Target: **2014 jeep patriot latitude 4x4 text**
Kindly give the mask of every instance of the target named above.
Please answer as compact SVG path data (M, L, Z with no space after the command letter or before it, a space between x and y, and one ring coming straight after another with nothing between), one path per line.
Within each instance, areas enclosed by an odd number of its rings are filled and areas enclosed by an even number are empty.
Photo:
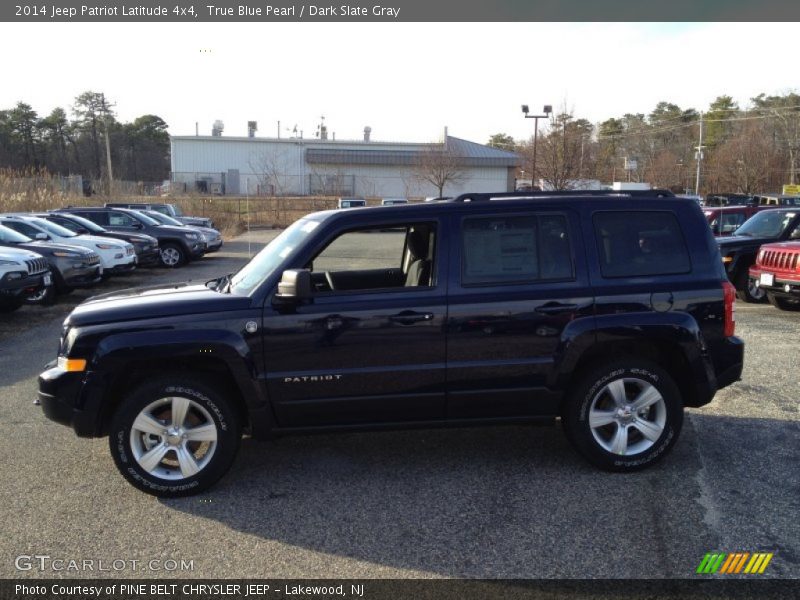
M719 252L699 206L694 201L645 193L536 193L528 194L468 194L451 201L314 213L292 224L237 273L199 285L144 288L96 296L76 308L65 321L57 359L39 377L39 399L48 418L72 426L79 436L110 436L110 450L121 473L136 487L159 496L188 495L208 488L230 468L244 431L255 437L317 431L526 422L560 417L569 439L586 459L604 469L630 472L662 458L677 440L685 407L710 403L717 390L739 379L743 363L743 342L734 335L734 290L725 275Z

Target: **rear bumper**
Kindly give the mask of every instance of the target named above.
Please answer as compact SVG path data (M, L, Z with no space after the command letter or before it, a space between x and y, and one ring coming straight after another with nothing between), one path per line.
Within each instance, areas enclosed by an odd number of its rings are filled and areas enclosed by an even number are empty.
M721 389L730 385L741 379L744 362L744 341L740 338L733 336L726 339L720 348L716 349L719 354L715 365L717 389Z

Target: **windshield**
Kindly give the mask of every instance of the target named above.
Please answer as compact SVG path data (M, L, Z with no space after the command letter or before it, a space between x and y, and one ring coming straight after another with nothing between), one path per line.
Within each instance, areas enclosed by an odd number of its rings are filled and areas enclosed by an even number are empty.
M85 218L78 215L74 215L70 214L69 218L67 220L76 225L84 228L88 230L93 233L108 233L105 229L93 222ZM70 228L66 224L65 227Z
M276 268L288 258L321 223L307 219L300 219L293 224L274 239L247 264L231 278L230 292L237 295L247 295L257 287L274 272Z
M0 226L0 242L16 244L21 243L28 243L33 241L32 239L16 231L1 225Z
M169 216L153 210L154 211L148 211L145 215L163 224L172 225L177 226L184 227L185 225L179 221Z
M741 235L753 237L778 238L798 213L794 212L788 212L769 210L756 214L735 231L733 235Z
M55 236L67 238L76 237L75 233L61 226L41 218L35 218L30 221L37 226Z
M135 211L130 211L132 217L137 219L149 226L157 226L161 224L154 219L149 216L142 213L143 212Z

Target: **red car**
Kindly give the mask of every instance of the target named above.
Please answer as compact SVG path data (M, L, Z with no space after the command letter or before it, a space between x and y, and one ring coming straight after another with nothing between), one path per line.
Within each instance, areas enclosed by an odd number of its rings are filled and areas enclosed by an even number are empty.
M800 311L800 242L779 242L762 245L758 253L755 265L749 268L749 276L753 285L765 291L768 299L771 304L782 310Z

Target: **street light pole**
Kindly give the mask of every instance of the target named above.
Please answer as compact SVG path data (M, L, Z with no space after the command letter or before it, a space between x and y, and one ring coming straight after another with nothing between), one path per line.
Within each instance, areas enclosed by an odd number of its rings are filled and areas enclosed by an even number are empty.
M535 125L533 145L533 156L531 176L531 189L533 190L536 173L537 155L538 122L539 118L548 118L552 110L552 105L545 105L543 108L544 115L530 115L528 105L522 105L522 110L525 118L533 118L535 121Z

